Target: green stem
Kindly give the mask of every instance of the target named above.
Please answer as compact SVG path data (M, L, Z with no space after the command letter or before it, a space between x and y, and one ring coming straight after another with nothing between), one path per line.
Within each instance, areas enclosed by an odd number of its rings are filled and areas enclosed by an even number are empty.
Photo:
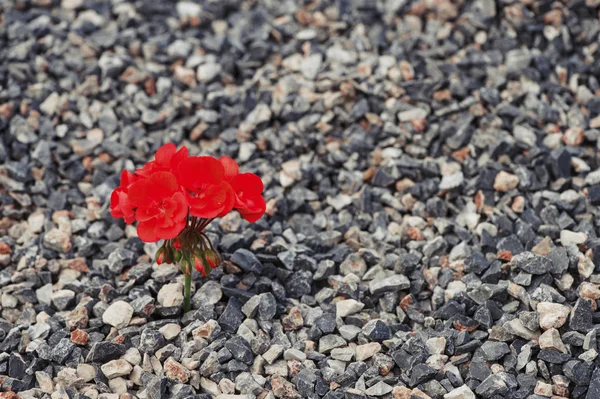
M184 300L184 313L190 312L191 308L191 302L190 304L191 298L191 273L189 274L185 273L185 279Z

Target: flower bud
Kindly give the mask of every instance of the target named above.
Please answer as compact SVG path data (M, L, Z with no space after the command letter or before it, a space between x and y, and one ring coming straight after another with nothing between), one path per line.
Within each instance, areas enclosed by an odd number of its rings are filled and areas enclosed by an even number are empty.
M209 266L212 268L217 268L220 263L220 258L218 254L213 250L206 250L204 253L204 258Z
M189 262L184 258L182 258L180 265L180 269L181 271L184 275L191 274L191 270Z
M168 264L172 264L173 263L173 259L174 257L172 248L166 247L164 251L164 257L163 259L164 263Z
M194 261L196 270L206 277L207 275L207 273L204 266L202 261L200 257L196 256L194 256Z
M182 257L182 255L181 251L178 250L174 252L174 261L176 262L180 262Z
M160 265L163 263L164 259L164 248L161 247L157 252L155 258L156 258L156 262L159 266Z

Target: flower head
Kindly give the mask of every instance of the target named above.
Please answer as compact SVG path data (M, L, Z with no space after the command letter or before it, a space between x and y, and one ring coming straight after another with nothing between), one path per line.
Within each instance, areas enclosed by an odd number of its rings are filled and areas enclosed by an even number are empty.
M256 221L263 215L266 210L266 203L262 195L264 188L262 181L258 176L252 173L239 173L239 168L236 162L232 159L228 157L221 157L218 162L224 167L224 178L230 185L234 194L234 208L241 214L243 218L250 222Z
M265 212L266 204L262 194L264 187L260 178L253 173L239 173L239 165L229 157L216 158L207 156L197 156L189 157L187 148L183 147L177 151L175 144L169 143L158 148L154 159L132 173L127 171L122 172L119 186L111 194L110 212L113 217L122 218L128 224L138 221L138 235L144 242L154 242L160 240L174 240L165 247L166 251L162 253L160 261L164 263L172 262L176 253L195 244L189 242L179 235L186 227L200 231L214 218L224 216L233 209L237 210L243 218L251 222L258 220ZM220 262L218 254L212 252L206 256L202 254L198 256L204 272Z
M187 224L187 217L188 205L186 197L179 187L175 175L170 172L160 171L152 174L146 179L138 180L129 187L129 201L136 208L136 218L139 222L138 227L138 235L143 242L154 242L160 239L171 239L176 237Z
M190 157L181 162L178 166L178 179L181 185L185 188L190 208L190 214L197 217L209 219L213 218L221 214L225 214L232 210L234 199L230 184L224 180L225 171L223 167L214 157L202 156L200 157Z
M239 174L232 179L231 186L235 194L235 207L245 220L250 222L254 222L261 218L266 210L266 202L262 196L262 192L264 188L262 181L257 175L250 173L242 173L244 174Z

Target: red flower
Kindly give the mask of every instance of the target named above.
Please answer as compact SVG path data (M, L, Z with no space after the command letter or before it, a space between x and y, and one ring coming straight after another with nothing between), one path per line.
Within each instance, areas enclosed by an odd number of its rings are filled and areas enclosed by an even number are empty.
M176 149L175 144L169 143L159 148L155 155L155 159L136 170L135 174L125 171L121 175L120 186L113 191L111 198L110 212L113 217L123 218L128 225L138 220L138 235L143 241L152 242L177 238L173 244L174 250L181 250L182 246L177 236L187 225L188 213L195 217L203 219L212 219L218 216L224 216L234 208L248 221L253 222L259 219L266 211L266 204L262 194L264 188L261 179L253 173L240 173L237 163L229 157L223 157L218 160L209 156L189 157L187 148ZM219 260L218 255L202 260L207 268L215 267ZM167 253L161 256L160 263L170 263L172 256Z
M185 228L187 221L188 204L185 195L181 190L173 173L163 171L159 171L152 174L146 179L138 180L129 187L129 201L136 208L136 218L139 222L138 227L138 235L141 240L147 242L154 242L160 239L173 239Z
M243 218L250 222L260 219L266 210L266 203L262 195L264 188L262 181L257 175L250 173L239 174L239 168L236 162L232 159L228 157L221 157L219 160L224 169L224 177L230 184L233 190L235 196L234 201L234 207L241 214Z
M244 174L239 174L232 179L231 186L235 193L235 207L244 219L250 222L255 222L266 212L266 203L262 195L264 187L262 181L257 175L250 173L242 173Z
M111 196L110 212L112 217L119 218L123 218L128 225L134 222L135 218L134 206L130 202L128 196L128 187L134 182L138 180L137 176L126 170L121 173L120 186L114 190Z
M187 190L187 197L190 207L190 214L194 216L208 219L213 218L219 215L228 213L233 207L234 197L229 184L224 179L225 172L223 167L214 157L202 156L200 157L190 157L179 163L177 171L180 184Z
M188 149L184 147L177 151L174 143L167 143L159 148L155 154L155 160L147 163L143 167L136 170L136 175L143 177L148 177L152 174L159 171L166 171L175 173L180 162L188 158Z

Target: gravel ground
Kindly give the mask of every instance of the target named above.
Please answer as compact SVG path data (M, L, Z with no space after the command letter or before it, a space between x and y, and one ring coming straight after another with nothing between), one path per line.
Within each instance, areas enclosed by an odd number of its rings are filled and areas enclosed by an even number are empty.
M0 391L0 398L199 399L347 399L600 398L600 377L597 336L600 321L600 210L600 125L599 0L321 0L113 1L87 0L6 0L0 3ZM233 213L208 228L226 261L206 278L194 273L193 311L182 315L182 277L175 267L152 263L156 245L141 243L134 229L110 218L107 201L121 170L139 167L165 142L189 145L191 154L229 155L265 181L268 214L252 226Z

